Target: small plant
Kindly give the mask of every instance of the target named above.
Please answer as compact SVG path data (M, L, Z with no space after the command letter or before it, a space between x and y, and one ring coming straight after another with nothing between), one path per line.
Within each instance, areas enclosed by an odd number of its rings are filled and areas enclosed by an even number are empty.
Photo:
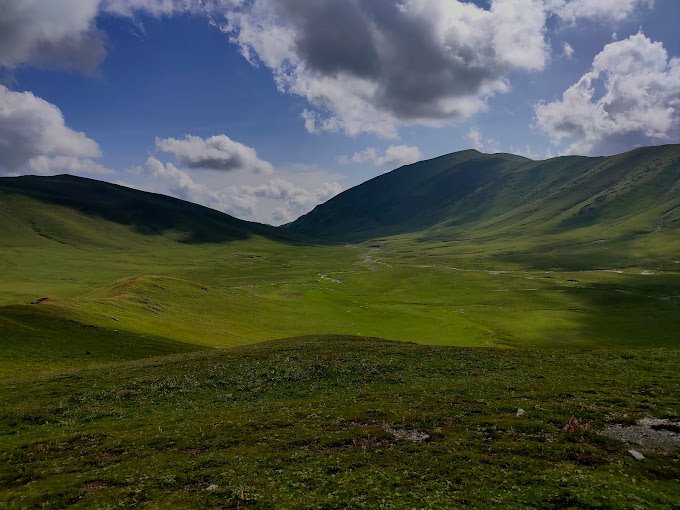
M572 433L584 433L589 432L592 428L592 423L588 422L583 425L578 418L572 415L563 429L565 432Z

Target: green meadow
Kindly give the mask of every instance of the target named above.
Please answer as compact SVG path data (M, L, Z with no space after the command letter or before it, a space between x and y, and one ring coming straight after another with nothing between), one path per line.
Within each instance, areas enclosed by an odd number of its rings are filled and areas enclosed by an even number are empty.
M552 174L559 160L547 170L512 156L504 167L481 156L481 168L511 182L486 197L487 182L472 182L466 201L495 211L467 223L443 201L433 206L405 223L394 216L358 216L338 225L338 211L361 211L362 188L333 200L285 229L253 224L175 199L73 177L1 179L0 189L0 508L117 508L121 507L172 508L679 508L680 455L677 450L646 450L642 463L625 453L632 446L603 435L608 426L633 424L641 417L680 419L680 242L676 222L677 145L661 149L651 167L630 159L602 158L581 165L573 190L595 171L606 191L608 207L595 213L580 203L555 202L545 193L516 217L510 204L529 177L528 196L561 183L563 199L571 188ZM452 179L441 160L422 168L429 197L444 178ZM626 181L632 175L665 199L639 205ZM598 173L604 164L626 173L614 186ZM468 172L470 153L460 155L451 172ZM336 237L312 236L310 227L324 223ZM546 206L543 221L537 219L538 206Z

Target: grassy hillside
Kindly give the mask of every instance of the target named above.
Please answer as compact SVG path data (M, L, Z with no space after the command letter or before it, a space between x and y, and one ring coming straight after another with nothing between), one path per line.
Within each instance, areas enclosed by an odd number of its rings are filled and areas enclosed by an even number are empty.
M0 273L0 317L5 317L4 357L0 369L7 376L71 366L89 365L116 358L126 359L190 348L227 347L284 337L324 333L366 335L432 344L517 347L524 346L674 346L680 326L680 275L677 264L650 257L650 242L618 249L611 243L555 241L534 240L529 236L502 236L482 242L471 239L448 240L435 237L433 229L356 244L311 243L267 226L248 223L185 202L86 179L72 177L28 178L0 179ZM663 246L670 251L679 240L674 230L665 229L652 235L670 236ZM112 331L125 337L102 349L93 349L92 342L103 342ZM473 151L442 158L443 169L452 159L478 158ZM29 326L35 320L37 333L24 335L17 323ZM125 347L141 341L139 349ZM50 330L55 342L46 341ZM42 297L48 301L30 305ZM42 348L50 351L34 356Z
M117 185L69 175L50 177L25 176L0 179L0 222L5 230L0 239L0 246L15 246L20 243L37 242L36 237L74 246L119 246L124 242L143 242L143 236L163 237L184 243L217 243L247 239L254 235L279 240L289 240L291 236L270 226L244 221L199 205L162 195L144 192Z
M115 364L22 382L0 383L0 500L5 508L109 508L113 506L149 508L537 508L675 508L680 502L680 458L677 453L643 449L647 459L640 463L625 453L630 446L600 434L610 425L628 425L647 415L678 419L679 350L564 351L476 349L424 346L364 338L319 336ZM573 416L579 425L564 431Z
M502 242L506 251L521 239L533 248L564 246L591 242L606 243L608 248L633 250L645 244L648 255L667 259L680 252L680 144L639 149L612 157L590 158L573 156L537 161L506 154L482 154L475 151L465 151L402 167L344 192L289 225L288 230L331 239L353 241L405 234L417 241L447 241L485 243L494 251L493 243Z
M81 322L70 311L48 305L38 307L12 306L0 307L0 349L2 356L0 363L0 380L31 379L41 374L56 373L76 367L99 365L116 361L137 359L200 350L200 346L146 334L136 334L111 327L107 328Z

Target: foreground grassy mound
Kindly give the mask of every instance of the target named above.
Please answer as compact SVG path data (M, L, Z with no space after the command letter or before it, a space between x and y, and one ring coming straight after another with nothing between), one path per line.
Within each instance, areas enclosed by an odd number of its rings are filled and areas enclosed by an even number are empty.
M679 418L680 349L565 351L477 349L427 346L365 338L324 336L284 340L217 351L213 350L70 371L33 381L4 382L0 388L0 500L5 508L46 507L107 508L136 505L146 508L191 507L234 508L436 508L472 505L477 508L671 508L680 505L680 453L645 451L647 459L640 462L625 454L629 446L598 434L608 424L627 423L644 416ZM577 417L580 426L564 431L571 417Z

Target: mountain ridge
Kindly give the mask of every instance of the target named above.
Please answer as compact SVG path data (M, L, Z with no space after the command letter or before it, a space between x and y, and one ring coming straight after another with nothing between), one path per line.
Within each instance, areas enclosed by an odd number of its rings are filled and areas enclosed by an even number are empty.
M654 233L675 233L680 227L680 144L638 148L623 154L605 157L566 156L536 161L509 153L485 154L473 149L448 154L395 169L349 189L288 224L278 227L246 221L192 202L93 179L68 175L0 177L0 223L6 233L0 241L4 246L21 238L23 244L34 242L35 235L47 240L68 244L93 243L116 244L120 235L156 236L183 243L219 243L259 236L275 241L298 243L356 242L401 235L414 236L417 241L496 240L509 243L521 237L592 241L626 239Z
M453 239L457 236L511 234L514 227L532 225L536 234L555 233L590 226L601 220L611 227L615 214L623 214L643 229L648 228L651 217L675 229L680 225L680 144L638 148L623 154L605 157L566 156L536 161L510 154L486 154L467 150L404 166L365 182L340 194L284 227L307 235L340 241L357 241L424 230L448 231ZM637 216L647 212L650 218L643 220ZM658 210L664 202L669 206L664 211ZM670 221L662 221L670 213Z

